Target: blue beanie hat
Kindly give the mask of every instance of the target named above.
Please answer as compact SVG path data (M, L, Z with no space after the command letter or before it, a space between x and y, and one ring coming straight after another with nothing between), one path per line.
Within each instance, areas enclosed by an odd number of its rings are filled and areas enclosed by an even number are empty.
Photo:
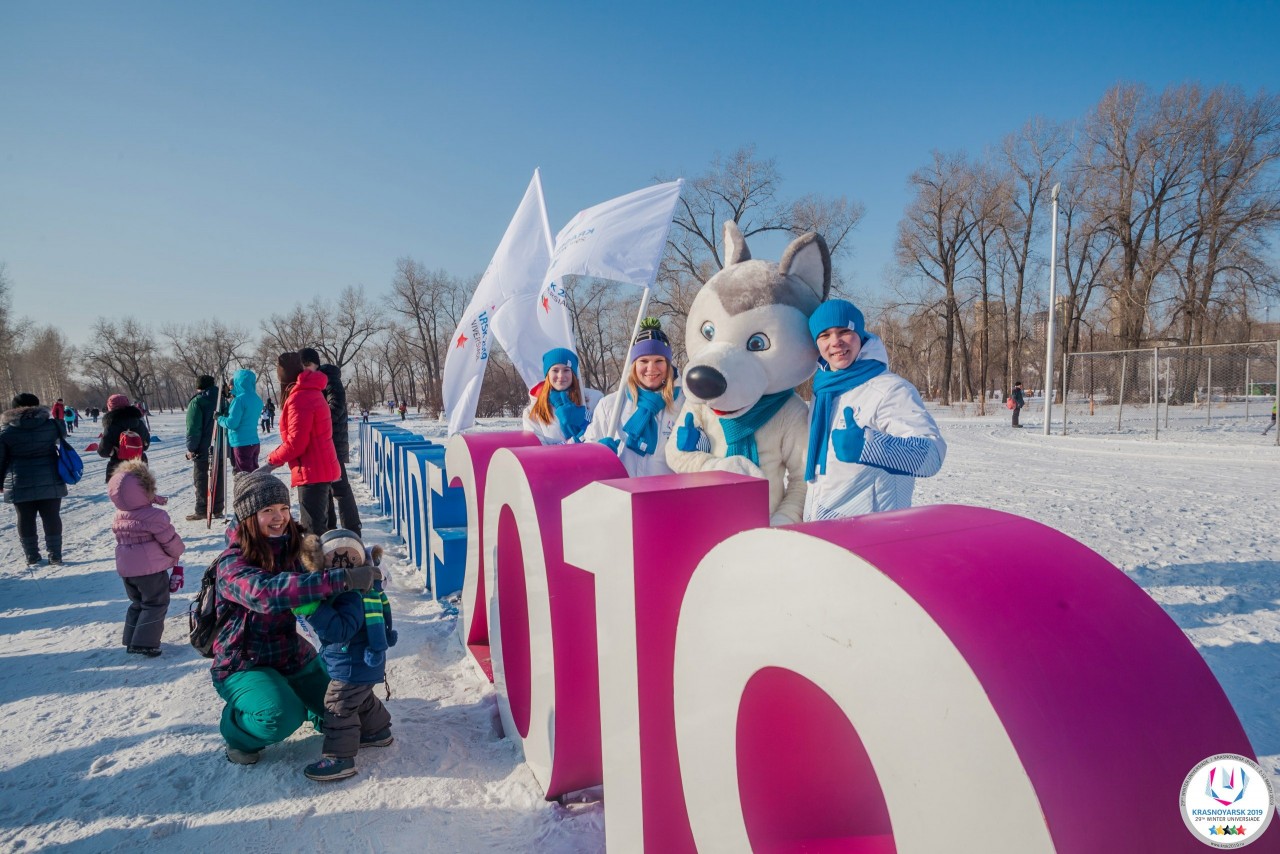
M821 303L809 318L808 324L811 335L815 341L822 332L835 327L854 329L860 337L865 336L865 322L862 312L851 303L845 300L835 299Z
M542 365L544 378L553 366L568 364L575 375L578 374L579 365L578 356L567 348L556 348L546 352L543 357Z

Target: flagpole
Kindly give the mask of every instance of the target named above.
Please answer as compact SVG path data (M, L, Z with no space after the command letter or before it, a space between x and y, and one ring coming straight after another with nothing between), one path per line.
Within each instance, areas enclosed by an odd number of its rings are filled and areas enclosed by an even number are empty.
M539 199L544 200L540 210L544 236L547 248L547 254L548 258L552 257L554 253L554 239L550 230L550 225L547 217L545 205L545 198L541 182L540 173L540 167L535 167L534 174L534 180L537 185Z
M645 285L638 313L631 337L628 340L627 356L624 360L623 370L619 382L617 403L610 417L607 435L619 440L617 453L620 458L625 445L617 434L624 402L626 382L632 362L631 355L631 342L635 341L646 313L652 287ZM674 366L668 366L668 370L674 370Z

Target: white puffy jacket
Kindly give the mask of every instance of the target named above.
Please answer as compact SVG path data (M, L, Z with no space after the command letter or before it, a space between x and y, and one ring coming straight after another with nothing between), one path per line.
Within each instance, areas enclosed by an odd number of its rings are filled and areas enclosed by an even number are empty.
M642 456L623 445L620 459L630 476L634 477L654 475L670 474L674 472L667 463L665 452L666 445L675 428L680 406L678 400L656 416L658 431L658 445L653 454ZM622 437L622 427L636 410L635 402L628 397L624 397L618 392L614 392L602 398L585 433L585 441L595 441L606 436L611 423L613 413L619 399L623 398L623 409L618 424L618 436Z
M945 459L946 445L933 418L927 411L915 387L900 376L886 371L839 397L833 410L832 432L846 428L845 408L851 409L856 422L864 427L865 444L858 463L845 463L838 459L829 438L825 471L808 484L804 512L805 521L852 517L872 512L911 507L915 478L936 475ZM885 360L884 349L880 340L871 335L859 356Z

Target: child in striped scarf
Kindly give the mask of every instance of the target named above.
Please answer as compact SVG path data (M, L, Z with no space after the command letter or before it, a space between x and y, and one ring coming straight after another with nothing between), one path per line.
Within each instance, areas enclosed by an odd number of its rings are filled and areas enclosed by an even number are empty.
M391 716L373 690L374 686L385 681L386 650L397 643L389 603L379 581L369 592L347 591L323 603L294 611L312 627L322 644L321 651L331 679L325 698L324 741L322 760L307 766L304 774L312 780L334 781L355 775L355 757L359 748L391 744ZM348 567L379 564L383 550L377 546L366 549L358 536L346 529L332 529L320 539L327 567Z

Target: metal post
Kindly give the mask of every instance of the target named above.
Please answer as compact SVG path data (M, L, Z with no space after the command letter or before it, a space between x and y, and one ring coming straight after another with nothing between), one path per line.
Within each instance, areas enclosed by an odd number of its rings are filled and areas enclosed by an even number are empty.
M1054 362L1054 347L1056 304L1056 236L1059 184L1055 184L1051 192L1052 206L1048 320L1046 326L1046 347L1044 391L1045 397L1043 435L1049 437L1052 412L1053 381L1052 370Z
M1063 400L1062 404L1063 410L1063 419L1062 436L1067 435L1067 416L1068 412L1067 405L1067 381L1068 373L1067 369L1068 357L1068 353L1064 351L1063 356L1062 383L1062 392Z
M1208 356L1207 361L1206 402L1206 425L1211 425L1212 389L1212 358Z
M1153 349L1153 372L1152 376L1153 398L1155 413L1155 433L1154 438L1158 441L1159 433L1159 364L1158 347Z
M1120 432L1121 428L1124 398L1126 374L1127 374L1127 355L1122 355L1121 375L1120 379L1119 392L1117 420L1117 432Z
M1165 426L1167 429L1170 410L1171 394L1172 362L1167 360L1166 375L1166 385L1165 394L1166 398L1165 417Z
M1245 419L1247 425L1249 418L1249 406L1251 393L1250 374L1250 358L1246 355L1245 386Z

